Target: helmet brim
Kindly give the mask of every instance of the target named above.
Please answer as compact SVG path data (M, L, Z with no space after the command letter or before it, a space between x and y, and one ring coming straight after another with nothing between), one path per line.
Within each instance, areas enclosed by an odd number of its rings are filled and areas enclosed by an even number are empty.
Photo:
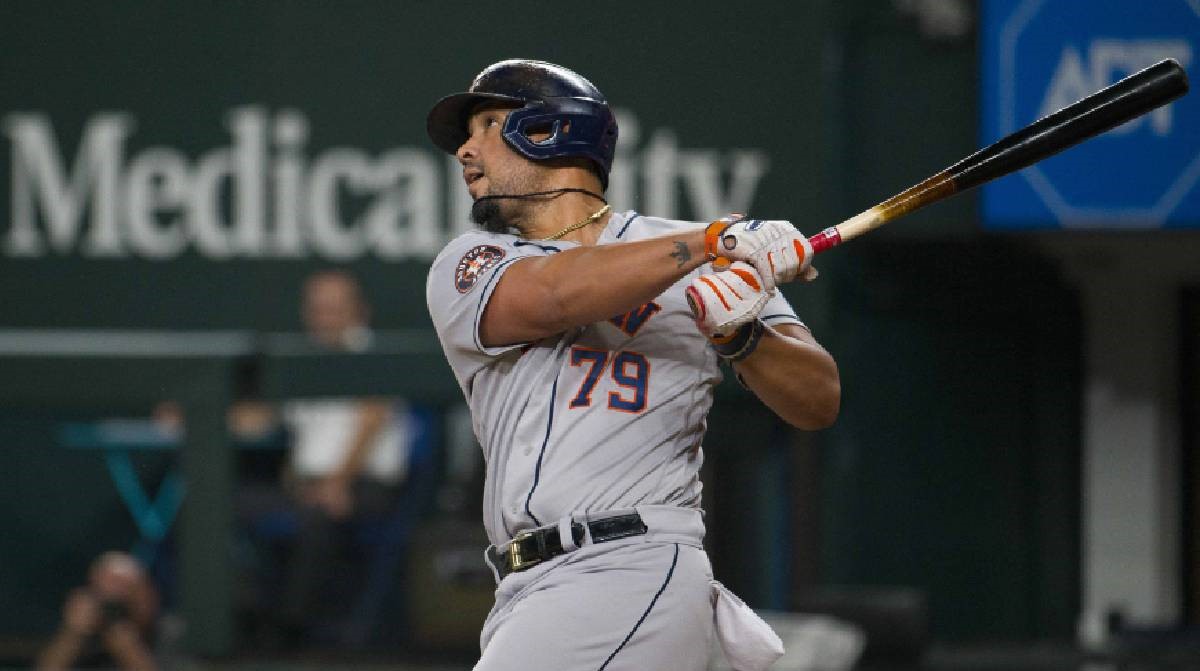
M438 101L430 111L427 117L427 133L434 144L447 153L454 154L468 138L467 123L469 116L476 107L485 102L496 102L508 104L518 107L524 106L527 101L521 98L502 94L465 92L447 96Z

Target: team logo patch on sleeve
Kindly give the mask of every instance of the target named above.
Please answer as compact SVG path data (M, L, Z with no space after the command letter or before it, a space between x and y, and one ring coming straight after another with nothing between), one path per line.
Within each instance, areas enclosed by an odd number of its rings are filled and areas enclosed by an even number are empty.
M482 273L493 266L505 257L505 251L499 247L491 245L479 245L469 250L458 262L455 273L455 287L461 293L466 293L473 287Z

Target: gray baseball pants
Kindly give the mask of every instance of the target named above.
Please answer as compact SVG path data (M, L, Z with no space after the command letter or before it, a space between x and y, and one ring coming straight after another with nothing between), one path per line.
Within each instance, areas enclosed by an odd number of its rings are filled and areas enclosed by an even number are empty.
M637 509L650 530L644 535L597 544L590 544L525 571L507 575L496 590L496 602L485 623L481 637L481 656L475 671L644 671L654 669L697 671L706 670L714 627L714 592L711 565L702 547L703 525L698 511L651 506Z

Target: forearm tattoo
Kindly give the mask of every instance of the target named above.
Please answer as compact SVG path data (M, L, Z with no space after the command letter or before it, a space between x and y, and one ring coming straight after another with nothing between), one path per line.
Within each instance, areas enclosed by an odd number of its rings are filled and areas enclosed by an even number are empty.
M691 259L692 255L686 243L677 240L674 244L676 250L669 255L677 260L677 267L680 268L684 267Z

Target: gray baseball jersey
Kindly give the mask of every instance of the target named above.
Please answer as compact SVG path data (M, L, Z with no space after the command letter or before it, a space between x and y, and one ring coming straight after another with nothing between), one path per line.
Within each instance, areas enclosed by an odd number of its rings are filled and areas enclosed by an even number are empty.
M443 349L469 405L475 432L487 460L483 517L490 540L499 546L520 530L551 524L570 514L659 505L700 508L701 443L714 389L721 376L716 355L695 327L683 290L706 266L697 269L650 302L621 315L530 343L487 348L479 340L479 324L488 301L500 278L515 261L532 256L547 256L578 245L572 242L526 240L517 236L478 231L465 234L450 242L433 263L427 281L427 303ZM643 239L699 228L706 224L648 217L631 211L613 214L597 244L610 244ZM766 324L800 323L791 305L777 292L760 315Z

